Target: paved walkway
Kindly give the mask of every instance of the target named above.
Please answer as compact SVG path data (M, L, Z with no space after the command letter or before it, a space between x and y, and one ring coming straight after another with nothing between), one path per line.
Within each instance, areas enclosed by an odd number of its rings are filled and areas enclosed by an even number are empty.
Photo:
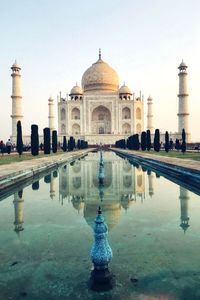
M55 167L63 163L86 154L92 150L93 149L83 149L85 150L80 150L71 152L67 152L59 155L53 155L49 157L45 157L28 160L23 161L21 162L17 162L0 166L0 190L1 190L22 181L23 180L31 177L38 173L39 173L55 166Z
M167 164L179 167L185 168L192 171L192 170L199 171L200 171L200 162L198 161L193 160L189 159L184 159L168 157L163 157L163 156L145 153L143 153L136 151L124 149L115 148L115 150L125 153L132 154L139 157L160 162L167 163Z

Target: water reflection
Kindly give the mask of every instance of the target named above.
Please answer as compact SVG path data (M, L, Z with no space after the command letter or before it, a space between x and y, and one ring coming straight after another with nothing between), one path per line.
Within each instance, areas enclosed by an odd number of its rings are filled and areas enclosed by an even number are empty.
M14 208L15 219L14 222L14 231L17 233L24 230L23 226L24 220L24 216L23 218L24 212L23 214L24 208L23 191L24 190L20 190L20 191L14 194L14 202L13 200Z
M119 221L121 213L121 208L127 210L132 203L136 200L137 196L144 197L145 185L144 174L141 168L136 169L131 166L127 160L122 160L117 156L112 153L107 153L104 157L104 166L105 176L103 185L99 185L99 180L98 176L99 172L99 156L92 154L88 155L85 161L79 160L75 161L73 164L59 169L59 192L62 199L67 199L72 202L74 208L79 212L83 209L83 214L86 220L89 225L93 224L93 221L95 216L99 201L102 201L101 205L104 212L109 229L113 228Z
M155 174L149 170L142 170L139 165L135 166L127 160L123 160L112 153L106 153L104 160L105 176L103 185L99 185L98 179L99 159L98 154L91 153L83 160L77 160L70 164L61 167L56 171L51 172L44 177L44 182L49 185L49 195L52 200L56 200L58 196L61 203L63 206L65 201L70 202L77 213L82 213L87 223L92 226L98 205L102 206L109 230L119 223L121 217L122 209L127 211L131 205L139 199L143 200L145 197L145 172L147 171L147 183L148 193L150 197L154 197L154 186ZM188 206L189 198L189 191L183 187L179 187L180 211L180 218L181 222L180 226L185 233L189 226ZM22 190L14 194L14 202L15 219L14 223L16 232L22 231L24 222L23 215L24 203ZM40 187L38 179L32 185L33 191L38 191ZM57 193L57 186L59 190Z
M154 182L153 184L154 177L153 173L149 170L147 171L148 181L148 189L149 195L151 198L154 194Z
M180 226L183 230L184 232L184 234L190 225L189 224L188 209L189 193L186 189L180 186L180 194L179 198L180 200L181 216L181 222Z

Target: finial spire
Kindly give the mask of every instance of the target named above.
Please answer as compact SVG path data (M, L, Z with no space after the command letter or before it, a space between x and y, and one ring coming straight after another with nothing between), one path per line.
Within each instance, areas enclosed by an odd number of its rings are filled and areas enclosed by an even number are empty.
M101 207L99 206L98 210L98 214L102 214Z
M101 60L101 48L99 48L99 60Z

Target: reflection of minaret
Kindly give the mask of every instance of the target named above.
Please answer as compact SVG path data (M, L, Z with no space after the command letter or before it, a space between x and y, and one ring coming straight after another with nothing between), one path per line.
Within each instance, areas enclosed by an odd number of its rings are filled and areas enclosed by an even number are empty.
M148 181L149 191L149 195L151 198L154 194L153 181L153 179L154 177L151 171L149 171L147 172L148 176Z
M24 230L23 225L24 221L23 220L23 206L24 200L22 198L23 192L22 190L17 193L14 194L14 199L13 204L14 202L15 216L15 222L14 220L15 229L13 229L17 232L21 232L20 231Z
M68 188L69 178L69 166L67 167L66 165L62 167L59 170L59 199L62 200L66 198L69 194Z
M56 181L55 177L52 176L51 178L50 187L50 197L53 201L54 196L55 198L56 186Z
M180 186L180 194L179 198L180 200L181 216L181 222L180 226L184 231L185 232L190 225L188 224L189 220L188 213L188 201L189 199L188 190Z
M139 196L140 196L142 202L145 194L145 186L144 181L145 183L144 176L144 172L143 172L141 167L137 168L135 168L135 191L136 197Z

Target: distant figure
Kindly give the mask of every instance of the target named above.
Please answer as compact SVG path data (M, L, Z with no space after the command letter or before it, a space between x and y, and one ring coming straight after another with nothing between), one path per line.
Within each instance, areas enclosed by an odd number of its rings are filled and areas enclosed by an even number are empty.
M0 143L0 151L3 156L5 148L5 143L4 145L3 140L1 140Z
M11 152L12 144L9 138L8 141L6 143L6 149L8 154L12 153Z
M43 143L40 143L40 149L41 151L44 150L44 146Z
M173 150L173 140L171 138L169 144L170 142L170 150Z

